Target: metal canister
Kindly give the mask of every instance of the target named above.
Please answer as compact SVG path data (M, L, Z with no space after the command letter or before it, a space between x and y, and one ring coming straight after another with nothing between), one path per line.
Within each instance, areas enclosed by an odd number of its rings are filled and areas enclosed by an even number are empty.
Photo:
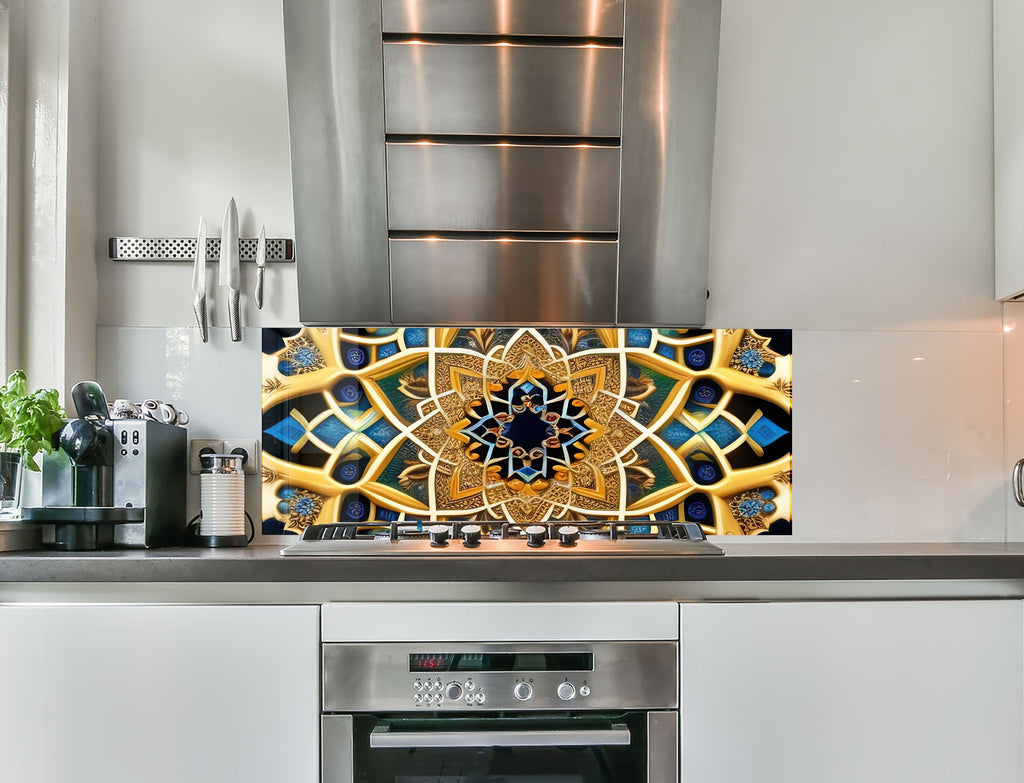
M243 457L236 454L202 454L200 458L201 514L199 536L201 544L211 547L247 546Z

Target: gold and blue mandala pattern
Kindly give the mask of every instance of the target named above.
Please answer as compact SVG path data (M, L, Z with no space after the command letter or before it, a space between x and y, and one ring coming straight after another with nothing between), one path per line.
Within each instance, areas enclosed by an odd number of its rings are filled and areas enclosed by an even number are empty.
M623 520L635 525L684 520L699 522L708 534L790 534L792 374L791 335L788 330L731 330L411 328L351 329L263 329L263 533L300 532L309 525L343 521L367 524L435 520L509 521L521 525L555 521Z

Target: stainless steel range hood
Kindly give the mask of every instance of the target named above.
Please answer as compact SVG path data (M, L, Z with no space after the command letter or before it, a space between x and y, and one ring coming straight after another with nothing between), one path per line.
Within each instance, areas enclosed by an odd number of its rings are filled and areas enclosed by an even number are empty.
M283 0L300 316L307 325L462 324L584 324L701 325L705 315L710 191L717 76L720 0Z

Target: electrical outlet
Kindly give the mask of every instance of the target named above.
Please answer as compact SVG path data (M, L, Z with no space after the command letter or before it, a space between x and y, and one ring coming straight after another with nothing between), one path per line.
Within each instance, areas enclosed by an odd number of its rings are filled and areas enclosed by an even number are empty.
M223 442L224 453L229 454L241 454L243 457L243 469L245 474L255 474L259 472L260 464L260 445L258 440L252 439L225 439Z
M201 439L197 438L191 440L189 446L189 471L193 474L200 474L201 468L200 455L203 453L224 453L225 443L223 440L213 439Z

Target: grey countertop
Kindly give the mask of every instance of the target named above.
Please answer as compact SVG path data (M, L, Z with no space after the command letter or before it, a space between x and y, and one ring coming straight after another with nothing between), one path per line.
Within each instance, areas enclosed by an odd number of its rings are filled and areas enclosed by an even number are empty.
M878 580L953 580L1024 581L1024 543L880 543L846 544L798 543L759 540L721 543L725 556L582 556L578 553L561 556L520 555L493 557L471 552L459 557L416 557L366 556L281 558L280 547L267 545L233 549L203 549L181 548L91 552L27 551L0 554L0 583L95 582L113 583L234 582L317 583L451 583L734 582L810 581L819 582Z

